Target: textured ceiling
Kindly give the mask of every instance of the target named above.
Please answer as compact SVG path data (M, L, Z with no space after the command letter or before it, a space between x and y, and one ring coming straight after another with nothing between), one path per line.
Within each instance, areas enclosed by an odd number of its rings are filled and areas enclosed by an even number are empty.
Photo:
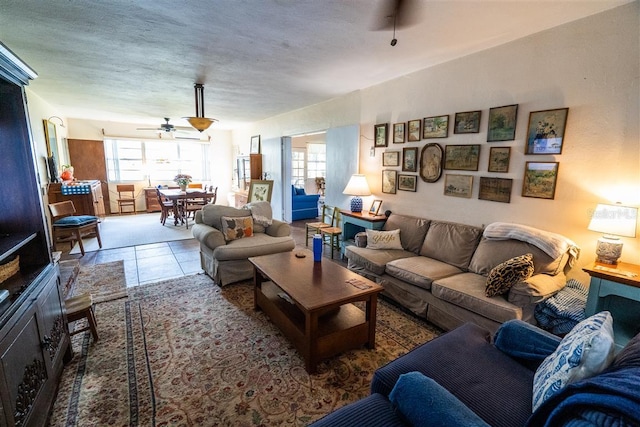
M217 127L228 128L244 122L251 122L317 103L425 68L501 44L629 2L629 0L446 1L414 1L414 25L397 31L398 45L391 47L392 30L372 31L377 22L378 8L373 0L219 0L215 1L129 0L79 1L67 0L0 0L0 41L39 73L39 78L30 84L32 91L57 108L57 115L74 118L160 124L162 117L171 117L174 124L186 125L179 117L195 115L193 83L205 83L205 115L221 120Z

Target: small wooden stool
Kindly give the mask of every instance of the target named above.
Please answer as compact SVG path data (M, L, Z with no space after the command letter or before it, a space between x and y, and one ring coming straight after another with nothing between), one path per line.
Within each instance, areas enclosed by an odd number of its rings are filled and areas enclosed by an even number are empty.
M95 317L94 308L91 294L86 293L65 300L65 305L67 312L67 318L69 323L71 323L86 318L88 322L88 326L84 328L70 332L70 336L90 329L95 342L98 341L97 325Z

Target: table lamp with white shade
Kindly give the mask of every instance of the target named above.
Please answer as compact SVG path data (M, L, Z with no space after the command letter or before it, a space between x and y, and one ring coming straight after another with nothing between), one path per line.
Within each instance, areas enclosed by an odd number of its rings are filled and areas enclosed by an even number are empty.
M605 233L598 241L596 250L597 262L608 264L616 264L622 253L623 244L619 237L636 237L636 231L638 208L628 207L620 205L598 204L593 214L588 227L589 230Z
M365 175L361 174L353 174L343 192L343 194L349 195L353 196L350 203L350 210L353 212L361 212L363 207L363 202L361 196L370 196L371 194Z

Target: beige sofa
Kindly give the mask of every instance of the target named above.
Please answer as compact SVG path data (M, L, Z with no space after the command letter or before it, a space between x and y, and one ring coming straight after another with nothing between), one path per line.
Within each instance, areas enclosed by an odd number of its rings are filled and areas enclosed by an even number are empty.
M579 254L579 249L570 240L559 235L515 224L506 224L507 236L511 230L525 235L517 238L487 236L487 230L505 229L505 223L496 224L485 229L469 225L414 217L403 215L391 214L384 226L384 230L400 230L401 249L368 249L361 233L356 236L356 245L345 246L345 255L348 259L348 268L381 284L384 288L383 294L389 297L418 315L445 329L449 330L469 321L494 331L504 322L511 319L519 319L535 324L533 315L536 304L554 294L566 285L565 273ZM504 295L489 297L485 296L487 276L494 267L507 260L528 253L533 255L534 273L529 279L517 283ZM556 244L550 250L550 243Z
M247 258L251 257L289 251L293 250L295 246L290 227L287 223L272 219L270 205L266 202L259 202L240 209L218 205L205 205L201 211L196 212L195 223L192 229L193 236L200 242L200 252L201 266L214 281L221 286L240 281L253 278L253 268ZM252 217L252 236L228 240L229 235L223 234L223 217L239 218L248 216Z

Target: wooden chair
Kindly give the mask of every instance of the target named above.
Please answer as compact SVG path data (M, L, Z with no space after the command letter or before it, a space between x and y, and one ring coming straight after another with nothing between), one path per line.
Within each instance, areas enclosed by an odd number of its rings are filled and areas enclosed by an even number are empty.
M164 199L161 194L159 189L156 188L157 198L158 198L158 202L161 208L161 214L160 221L164 227L167 218L173 213L173 202Z
M189 183L187 187L189 188L196 189L201 189L203 188L203 184L201 183Z
M91 294L86 293L65 300L65 305L67 313L67 319L69 324L76 321L86 318L88 325L81 329L70 331L70 336L88 330L90 330L95 342L98 341L97 324L95 317L94 305Z
M334 219L333 219L335 208L325 204L322 208L322 214L321 212L320 222L307 223L306 227L305 246L308 246L308 242L310 235L313 239L313 235L320 234L320 229L333 226Z
M186 227L188 230L188 219L192 212L195 218L195 212L201 210L203 206L207 204L210 197L206 191L196 192L189 192L189 199L187 199L182 207L183 215L186 223Z
M334 254L334 250L337 249L339 254L341 250L340 239L342 234L341 221L341 216L339 208L334 208L334 209L332 226L320 228L320 233L322 237L324 246L328 244L331 248L331 258L333 259Z
M75 215L76 211L72 201L62 201L64 202L53 203L48 205L49 210L52 218L52 224L54 249L57 250L56 245L60 242L64 242L71 243L71 249L77 240L83 257L85 254L82 237L95 234L101 249L102 245L99 229L99 221L97 217L88 215Z
M121 216L123 212L122 208L128 206L133 208L133 214L136 214L135 185L117 185L118 198L117 201L119 213Z

